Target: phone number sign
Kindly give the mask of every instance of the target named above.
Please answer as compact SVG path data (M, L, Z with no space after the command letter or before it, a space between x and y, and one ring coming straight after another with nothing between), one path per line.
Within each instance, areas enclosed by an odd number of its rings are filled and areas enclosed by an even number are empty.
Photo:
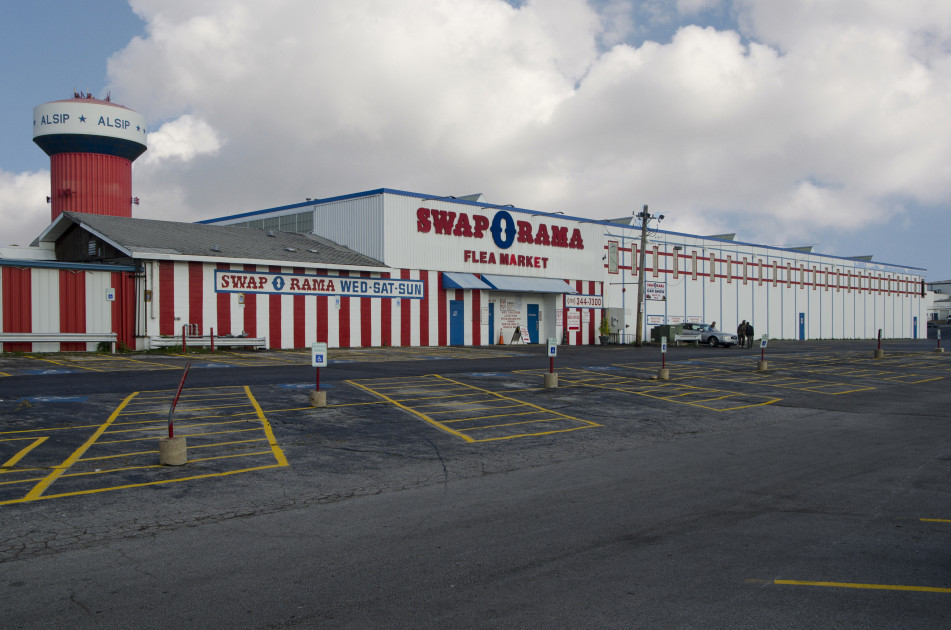
M603 296L599 295L569 294L565 296L565 308L581 308L598 309L603 308Z

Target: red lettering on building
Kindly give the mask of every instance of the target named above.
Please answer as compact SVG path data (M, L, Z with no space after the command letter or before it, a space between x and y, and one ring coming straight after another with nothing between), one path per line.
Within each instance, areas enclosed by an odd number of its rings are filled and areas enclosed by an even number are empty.
M493 222L487 217L480 214L469 215L463 212L457 212L419 207L416 212L418 233L427 233L434 232L438 234L468 238L484 238ZM516 242L521 243L582 250L584 246L583 238L579 228L573 228L569 237L569 227L541 223L537 227L526 221L516 221ZM473 253L472 262L478 260Z
M455 220L456 214L455 212L432 209L431 212L432 219L436 234L451 234Z

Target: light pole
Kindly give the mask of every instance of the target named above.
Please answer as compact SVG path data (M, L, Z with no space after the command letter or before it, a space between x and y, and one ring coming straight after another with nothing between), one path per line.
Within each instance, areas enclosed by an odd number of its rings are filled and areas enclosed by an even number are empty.
M648 226L649 221L656 218L658 223L664 218L664 215L651 215L648 211L648 206L645 204L641 213L636 214L635 217L641 219L640 257L639 264L638 291L635 344L640 347L643 342L643 337L645 294L645 269Z

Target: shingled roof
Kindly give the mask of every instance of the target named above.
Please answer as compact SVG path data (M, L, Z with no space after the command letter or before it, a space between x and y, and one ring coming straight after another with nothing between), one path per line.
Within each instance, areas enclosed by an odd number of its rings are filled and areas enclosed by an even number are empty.
M375 267L386 267L382 263L320 236L248 228L111 216L84 213L64 212L47 229L37 241L56 241L72 223L98 235L135 258L197 257L227 260L261 260L294 263Z

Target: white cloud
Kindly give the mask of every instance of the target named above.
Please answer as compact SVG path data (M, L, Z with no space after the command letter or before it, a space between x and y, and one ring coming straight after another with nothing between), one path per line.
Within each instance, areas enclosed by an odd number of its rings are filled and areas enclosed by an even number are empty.
M390 187L437 194L484 192L490 200L598 218L624 215L646 203L670 216L669 225L686 232L739 232L739 237L774 242L820 240L823 233L858 229L891 216L897 203L948 204L951 192L951 4L920 0L899 3L883 0L677 0L676 9L682 16L739 15L737 31L686 25L669 40L624 44L638 27L633 16L656 12L658 20L672 18L671 4L573 0L529 1L515 7L501 0L402 0L253 1L131 0L148 29L108 62L113 99L145 114L153 128L149 150L135 166L133 187L143 202L136 215L198 219L378 187Z
M50 207L45 201L50 192L50 175L48 171L13 173L0 170L0 224L2 231L0 246L15 245L27 246L49 225L50 215Z
M188 162L200 155L213 155L218 153L222 143L216 132L208 123L193 116L186 114L173 121L163 124L157 131L148 133L148 150L141 160L143 165L150 166L166 160L178 160L182 162Z

